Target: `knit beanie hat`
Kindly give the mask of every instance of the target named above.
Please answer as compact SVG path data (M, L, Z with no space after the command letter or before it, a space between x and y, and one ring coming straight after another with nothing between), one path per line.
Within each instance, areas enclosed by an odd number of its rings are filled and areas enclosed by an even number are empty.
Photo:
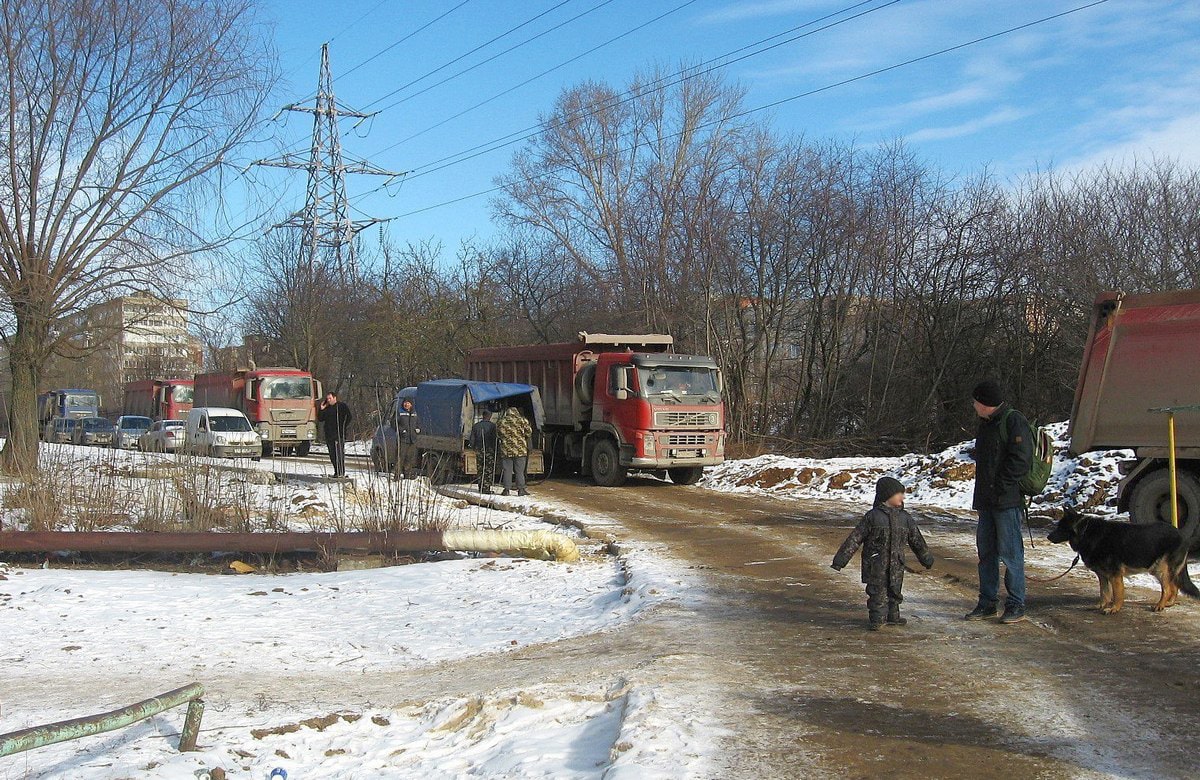
M874 504L879 505L884 503L896 494L905 492L905 487L901 482L894 478L884 476L877 481Z
M992 378L978 383L973 390L972 395L974 400L985 406L992 407L1000 406L1005 401L1005 395L1004 390L1000 383Z

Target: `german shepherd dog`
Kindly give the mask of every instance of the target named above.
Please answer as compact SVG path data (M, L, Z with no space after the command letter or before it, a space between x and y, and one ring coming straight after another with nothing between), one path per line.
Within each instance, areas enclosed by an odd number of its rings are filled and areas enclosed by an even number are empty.
M1124 575L1145 572L1153 574L1160 582L1161 596L1151 610L1161 611L1177 602L1179 590L1194 598L1200 598L1200 592L1190 578L1187 567L1188 552L1200 528L1200 520L1193 520L1182 532L1168 524L1160 522L1145 524L1111 521L1085 515L1069 508L1046 538L1053 543L1068 542L1087 568L1097 575L1101 592L1100 611L1105 614L1117 613L1122 607L1124 599Z

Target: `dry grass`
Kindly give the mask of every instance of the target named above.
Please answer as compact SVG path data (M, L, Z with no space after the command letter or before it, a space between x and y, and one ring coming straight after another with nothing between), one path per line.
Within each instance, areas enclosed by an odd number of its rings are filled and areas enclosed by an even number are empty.
M42 445L38 471L28 480L5 489L0 502L15 526L32 531L62 531L129 530L153 532L203 532L358 531L388 533L412 530L443 530L449 525L451 508L444 502L437 502L424 481L397 481L381 478L360 479L360 487L347 481L328 491L288 480L287 464L281 462L275 470L284 474L280 485L273 474L254 470L247 472L193 457L125 456L111 450L93 450L94 460L80 460L77 449Z

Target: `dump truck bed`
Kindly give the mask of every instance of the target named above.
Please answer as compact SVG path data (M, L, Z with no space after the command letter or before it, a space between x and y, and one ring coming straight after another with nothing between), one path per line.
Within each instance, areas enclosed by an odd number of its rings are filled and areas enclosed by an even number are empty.
M1071 452L1080 453L1096 449L1127 448L1164 448L1167 440L1167 416L1149 410L1200 404L1200 289L1137 295L1106 291L1097 297L1076 389L1070 424ZM1176 442L1181 451L1195 447L1200 454L1200 412L1176 415Z

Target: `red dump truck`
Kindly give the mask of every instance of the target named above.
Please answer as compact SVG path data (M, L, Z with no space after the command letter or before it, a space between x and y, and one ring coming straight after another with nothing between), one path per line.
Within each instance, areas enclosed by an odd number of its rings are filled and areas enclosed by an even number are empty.
M139 415L155 420L184 419L193 406L194 383L192 379L153 379L125 383L124 390L123 413L127 415Z
M524 383L538 387L544 405L547 471L568 464L603 486L621 485L630 471L665 471L676 484L693 484L701 478L704 466L719 464L724 460L725 420L720 369L711 357L671 353L672 337L664 335L617 335L580 333L576 342L483 348L469 352L466 371L471 380Z
M277 448L284 452L303 456L308 454L316 435L316 400L322 396L321 385L309 372L289 367L271 367L207 373L194 375L194 399L197 406L234 408L244 413L262 441L263 455L270 456Z
M1136 459L1125 464L1117 495L1119 511L1129 511L1134 522L1171 521L1167 414L1157 409L1197 406L1193 410L1181 409L1174 414L1176 446L1179 523L1200 516L1200 405L1200 320L1200 289L1138 295L1104 292L1095 299L1089 335L1076 388L1069 430L1071 451L1077 454L1100 449L1132 449Z

